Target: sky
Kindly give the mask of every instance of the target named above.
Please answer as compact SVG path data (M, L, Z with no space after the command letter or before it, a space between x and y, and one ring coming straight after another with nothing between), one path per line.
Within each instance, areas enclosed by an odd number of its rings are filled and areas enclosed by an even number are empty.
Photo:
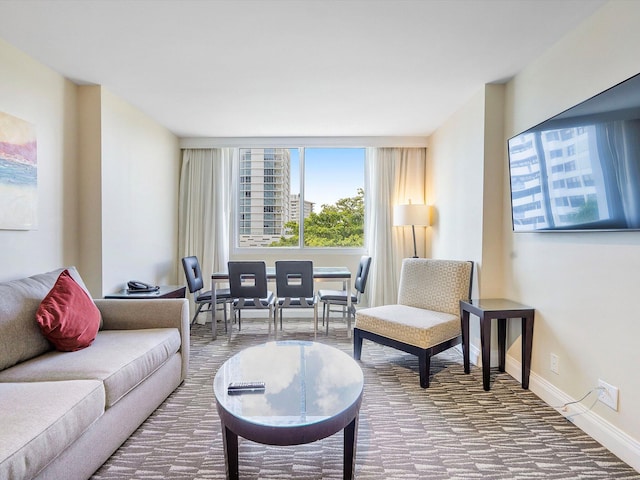
M320 212L322 204L334 204L337 200L347 197L354 197L357 193L357 188L364 188L364 168L365 148L305 148L305 200L314 202L314 212ZM299 154L298 149L291 149L291 193L299 194Z

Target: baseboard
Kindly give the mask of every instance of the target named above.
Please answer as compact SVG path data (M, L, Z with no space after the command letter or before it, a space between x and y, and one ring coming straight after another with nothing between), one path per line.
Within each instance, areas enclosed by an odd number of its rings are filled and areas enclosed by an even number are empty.
M470 345L469 351L470 355L470 363L477 366L482 366L482 362L481 351L476 345ZM497 349L492 349L490 353L490 366L499 366L499 354Z
M556 408L567 403L577 401L537 374L531 372L530 376L529 389L546 403L555 408L570 421L640 473L640 443L601 417L596 413L579 404L568 405L564 411ZM506 372L517 380L521 382L521 363L507 355L505 368Z

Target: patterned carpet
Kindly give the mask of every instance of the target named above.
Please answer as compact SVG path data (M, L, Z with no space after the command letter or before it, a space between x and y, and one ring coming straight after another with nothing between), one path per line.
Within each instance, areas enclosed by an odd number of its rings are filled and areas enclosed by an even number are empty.
M492 372L492 389L487 393L482 388L481 370L474 367L470 375L464 375L461 356L454 348L433 358L431 386L426 391L419 387L416 357L365 340L361 364L366 381L359 423L356 468L356 479L640 479L640 474L620 460L505 373ZM211 383L219 365L240 349L268 341L266 324L256 320L243 322L243 330L229 343L223 334L212 342L209 326L193 325L191 336L191 364L189 377L94 475L92 479L225 479L222 439ZM239 438L240 476L244 479L342 479L342 432L326 439L306 445L283 447L262 445ZM341 322L332 322L329 337L319 334L317 340L352 354L352 344ZM285 320L284 331L278 338L308 340L313 337L311 320Z

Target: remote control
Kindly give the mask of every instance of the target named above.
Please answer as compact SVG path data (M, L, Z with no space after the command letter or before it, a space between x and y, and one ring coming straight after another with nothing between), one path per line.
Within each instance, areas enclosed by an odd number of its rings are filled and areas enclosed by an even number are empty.
M253 381L249 382L231 382L228 386L228 394L253 393L259 393L264 392L265 388L265 383L257 381Z

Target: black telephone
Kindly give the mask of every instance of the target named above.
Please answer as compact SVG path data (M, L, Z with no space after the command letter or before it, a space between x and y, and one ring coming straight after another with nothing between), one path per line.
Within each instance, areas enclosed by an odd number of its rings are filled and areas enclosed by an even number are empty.
M132 280L127 283L129 292L137 292L141 293L148 292L153 292L159 290L159 286L155 286L141 281Z

